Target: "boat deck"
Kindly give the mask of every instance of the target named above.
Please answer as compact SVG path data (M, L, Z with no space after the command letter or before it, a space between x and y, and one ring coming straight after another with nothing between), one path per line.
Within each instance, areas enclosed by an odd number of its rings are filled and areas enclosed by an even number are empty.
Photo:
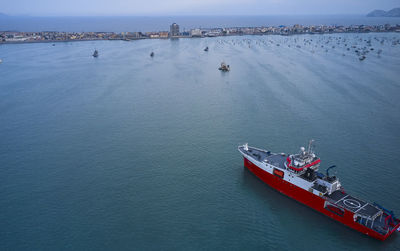
M258 161L263 162L263 161L268 163L281 169L286 169L285 165L284 164L286 160L286 156L281 154L274 153L268 152L270 151L261 150L256 148L250 147L248 147L248 151L246 151L241 145L238 149L242 152L257 160Z
M354 213L355 213L368 217L373 218L373 219L380 215L381 211L381 210L369 203L354 197L344 192L337 190L327 197L332 200L333 203Z
M267 163L268 163L281 169L286 169L285 165L284 164L286 160L286 156L279 154L274 154L268 157L267 158Z

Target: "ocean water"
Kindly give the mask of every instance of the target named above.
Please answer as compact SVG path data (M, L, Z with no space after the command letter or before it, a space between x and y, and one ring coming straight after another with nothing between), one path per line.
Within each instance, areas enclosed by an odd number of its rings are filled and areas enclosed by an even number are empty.
M237 146L244 143L276 152L295 153L311 139L316 139L316 150L322 160L322 171L333 163L338 166L336 171L345 189L353 195L385 206L400 215L399 179L400 117L400 54L399 33L348 34L283 36L250 36L195 39L79 42L0 45L0 133L0 250L220 250L309 250L318 246L326 250L400 250L400 234L396 233L383 243L344 226L274 191L244 168ZM365 47L370 51L361 62L354 51ZM222 60L231 66L231 72L223 73L217 70ZM90 56L95 48L100 51L99 59ZM151 51L155 52L153 59L149 55Z
M55 31L78 32L104 31L121 32L128 32L169 31L170 25L174 22L179 23L181 31L187 31L194 28L237 27L272 26L301 24L306 25L376 25L390 24L393 25L400 24L400 18L390 17L367 17L364 15L271 15L269 16L154 16L149 17L143 16L89 17L26 17L14 16L0 17L0 31L4 31L8 30L33 32L38 31Z

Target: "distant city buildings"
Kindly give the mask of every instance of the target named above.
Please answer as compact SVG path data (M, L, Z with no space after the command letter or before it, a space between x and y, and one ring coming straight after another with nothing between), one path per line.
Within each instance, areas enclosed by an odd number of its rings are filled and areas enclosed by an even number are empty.
M179 32L179 24L173 23L170 27L170 31L146 32L147 33L137 32L124 32L120 33L108 32L58 32L52 31L34 32L0 31L0 43L13 43L36 42L78 41L99 40L131 40L152 38L153 39L166 38L170 37L173 38L178 37L182 38L189 37L209 37L226 36L249 35L278 35L313 34L340 33L355 33L378 32L400 32L400 25L352 25L348 26L338 25L330 25L332 26L320 25L316 26L314 25L306 26L297 24L292 26L288 26L252 27L209 28L203 29L198 28L187 31Z
M125 38L126 40L139 39L144 36L143 35L141 32L128 32L125 34Z
M169 36L169 35L168 31L162 31L158 34L160 34L160 38L168 38Z
M180 34L179 29L179 25L175 23L173 23L170 27L170 36L173 37L178 37Z
M191 37L202 37L202 30L200 29L192 29L190 33L191 35Z

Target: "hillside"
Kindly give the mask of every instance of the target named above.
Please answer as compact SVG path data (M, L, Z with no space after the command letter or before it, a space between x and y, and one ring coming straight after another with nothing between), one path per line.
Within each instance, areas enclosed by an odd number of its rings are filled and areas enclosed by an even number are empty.
M400 17L400 8L394 8L388 11L380 10L375 10L367 14L367 17Z

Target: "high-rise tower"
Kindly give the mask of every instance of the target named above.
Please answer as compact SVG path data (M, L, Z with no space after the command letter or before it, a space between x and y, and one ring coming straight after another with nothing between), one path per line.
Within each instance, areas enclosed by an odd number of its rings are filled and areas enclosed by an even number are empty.
M179 36L179 25L175 23L173 23L170 27L170 35L171 37L175 37Z

